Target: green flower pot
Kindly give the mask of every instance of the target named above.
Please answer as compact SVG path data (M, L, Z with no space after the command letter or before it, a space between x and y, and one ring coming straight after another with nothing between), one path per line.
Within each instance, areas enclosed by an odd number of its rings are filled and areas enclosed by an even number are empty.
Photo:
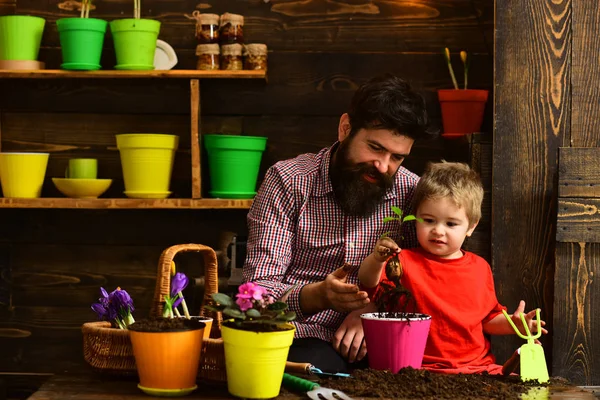
M156 44L161 24L159 21L147 19L123 19L110 22L110 27L113 38L117 62L116 69L127 70L154 70L154 56L156 49Z
M28 60L33 61L37 60L43 32L45 24L45 19L33 16L10 15L0 17L0 60Z
M57 20L57 26L60 37L63 63L61 64L61 68L69 70L97 70L101 68L100 61L107 25L107 21L93 18L64 18Z

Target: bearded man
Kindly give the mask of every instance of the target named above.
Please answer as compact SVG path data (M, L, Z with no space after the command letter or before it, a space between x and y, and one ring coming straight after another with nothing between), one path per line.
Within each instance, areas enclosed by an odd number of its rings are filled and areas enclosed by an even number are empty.
M293 159L278 162L268 170L247 217L249 231L247 255L243 269L244 281L251 281L268 289L275 297L287 302L290 308L297 313L295 338L287 360L311 363L324 371L343 372L366 355L360 313L375 310L366 293L358 288L357 269L382 234L389 231L392 239L406 248L415 247L417 243L413 225L405 224L401 233L397 222L383 223L384 217L391 215L391 205L408 212L418 176L401 166L415 142L432 136L428 129L428 118L423 98L400 78L388 74L370 80L359 88L353 96L349 112L341 116L338 128L338 142L316 154L303 154Z

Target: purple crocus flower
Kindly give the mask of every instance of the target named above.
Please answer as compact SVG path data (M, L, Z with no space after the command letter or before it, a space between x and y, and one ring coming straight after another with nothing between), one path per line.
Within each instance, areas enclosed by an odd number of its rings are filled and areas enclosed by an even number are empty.
M116 310L118 314L132 312L135 310L131 296L126 292L128 291L123 290L118 287L118 288L109 295L109 301L112 307Z
M107 314L107 310L106 306L101 303L93 303L91 307L93 311L97 313L99 320L104 320Z
M171 284L171 296L174 297L180 292L182 292L187 286L189 282L189 280L185 274L178 272L172 277Z

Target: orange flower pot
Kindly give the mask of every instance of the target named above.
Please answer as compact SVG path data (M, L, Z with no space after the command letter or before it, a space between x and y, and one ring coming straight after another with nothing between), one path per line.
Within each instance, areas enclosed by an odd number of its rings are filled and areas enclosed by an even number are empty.
M464 90L450 89L438 90L438 97L441 107L443 127L443 132L442 136L460 136L475 133L480 131L483 120L484 111L488 96L488 90L480 90L468 89Z
M204 327L196 330L173 332L142 332L130 330L130 337L136 362L140 382L138 386L145 393L156 396L171 396L186 395L197 388L196 381L202 347Z

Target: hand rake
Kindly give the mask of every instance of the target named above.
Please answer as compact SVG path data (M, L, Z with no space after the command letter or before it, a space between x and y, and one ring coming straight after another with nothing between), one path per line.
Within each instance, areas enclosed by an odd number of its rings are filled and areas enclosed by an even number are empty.
M520 313L520 317L527 335L523 335L515 325L506 311L502 310L504 315L518 336L528 341L527 343L521 346L519 350L520 354L520 376L522 381L537 381L541 383L548 382L549 378L544 352L542 347L534 342L534 339L538 339L541 335L540 314L540 310L536 309L536 317L538 329L535 335L531 334L523 313Z
M342 391L321 387L317 383L285 373L283 375L283 385L292 390L303 391L307 394L310 399L317 400L327 399L328 400L353 400Z

